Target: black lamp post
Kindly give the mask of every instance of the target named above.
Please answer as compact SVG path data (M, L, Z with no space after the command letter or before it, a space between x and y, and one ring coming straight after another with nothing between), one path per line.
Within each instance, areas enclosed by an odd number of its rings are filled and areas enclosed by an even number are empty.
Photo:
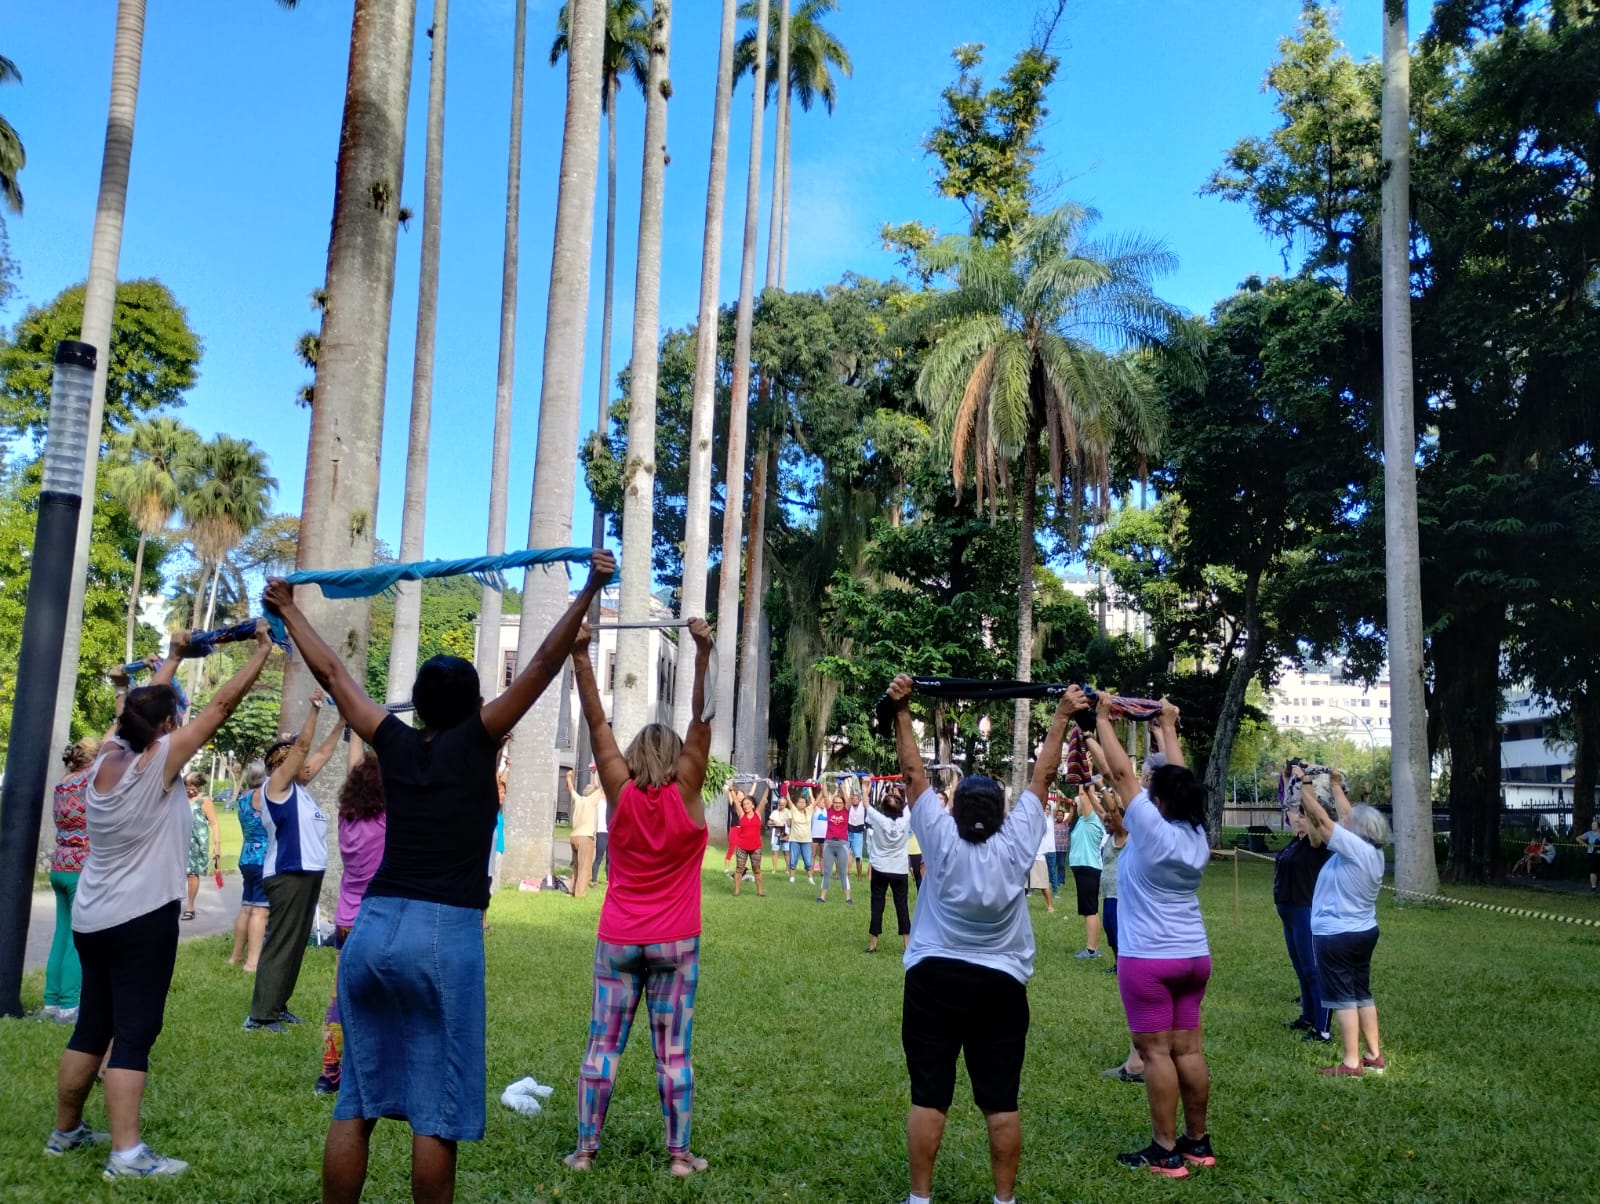
M12 721L0 805L0 1015L23 1015L20 992L30 914L34 868L50 761L53 717L61 669L64 630L80 510L83 474L89 450L89 416L97 356L94 345L66 340L57 345L28 593L17 668Z

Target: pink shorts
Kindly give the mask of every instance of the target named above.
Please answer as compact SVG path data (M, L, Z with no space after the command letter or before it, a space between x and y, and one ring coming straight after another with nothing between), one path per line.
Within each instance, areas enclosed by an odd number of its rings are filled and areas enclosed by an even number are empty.
M1210 956L1176 959L1153 959L1122 956L1117 963L1118 985L1131 1033L1151 1033L1200 1029L1200 1006L1213 968Z

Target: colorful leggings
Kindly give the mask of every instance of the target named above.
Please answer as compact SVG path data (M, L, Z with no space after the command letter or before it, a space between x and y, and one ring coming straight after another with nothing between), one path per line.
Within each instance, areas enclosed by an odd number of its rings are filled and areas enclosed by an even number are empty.
M350 935L351 927L337 927L335 934L336 955L335 970L335 987L324 1017L323 1032L323 1053L318 1086L337 1092L342 1076L342 1064L343 1042L342 1021L337 992L337 970L339 953Z
M689 1152L693 1081L690 1053L694 999L697 985L699 937L666 943L630 947L597 940L594 964L594 995L588 1047L580 1070L578 1089L578 1151L588 1153L597 1152L617 1072L618 1059L624 1050L641 994L647 999L661 1105L669 1155Z

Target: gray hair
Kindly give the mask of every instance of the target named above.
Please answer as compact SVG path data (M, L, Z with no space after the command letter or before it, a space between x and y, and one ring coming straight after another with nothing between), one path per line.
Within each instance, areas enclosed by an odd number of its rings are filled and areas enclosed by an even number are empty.
M249 763L245 770L244 783L247 788L253 790L261 786L268 776L267 770L263 761L257 760Z
M1142 775L1147 777L1157 769L1163 767L1169 763L1166 755L1159 751L1152 751L1145 757Z
M1346 826L1363 840L1381 849L1390 842L1391 836L1390 824L1380 811L1368 804L1358 804L1352 808L1345 822Z

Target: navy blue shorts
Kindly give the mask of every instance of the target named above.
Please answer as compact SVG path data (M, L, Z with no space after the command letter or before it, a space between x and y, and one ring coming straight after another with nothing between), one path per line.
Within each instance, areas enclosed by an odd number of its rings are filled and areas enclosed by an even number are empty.
M1329 1010L1344 1010L1375 1006L1370 984L1371 961L1380 931L1375 927L1363 932L1313 936L1313 941L1318 973L1321 1005Z
M242 881L241 905L265 908L269 907L269 901L264 889L263 880L263 865L242 865L238 866Z

